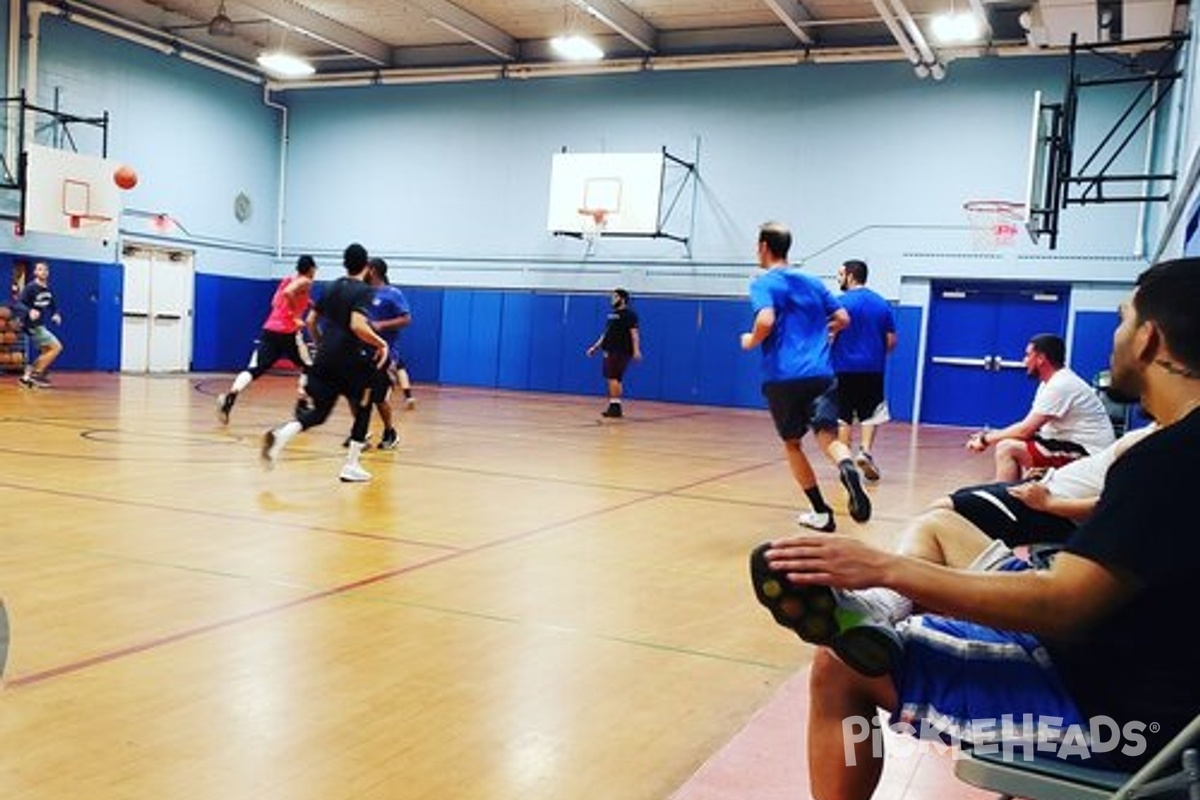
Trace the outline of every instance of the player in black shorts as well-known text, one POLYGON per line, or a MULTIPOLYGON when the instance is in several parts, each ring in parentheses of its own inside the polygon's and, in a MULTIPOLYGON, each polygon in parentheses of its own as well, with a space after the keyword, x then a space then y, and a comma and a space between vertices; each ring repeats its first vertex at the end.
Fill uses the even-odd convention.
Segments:
POLYGON ((264 435, 262 457, 272 466, 289 441, 300 432, 325 422, 339 397, 346 397, 355 416, 345 463, 338 477, 344 482, 370 481, 372 475, 360 466, 359 459, 365 442, 371 411, 369 397, 374 373, 388 362, 388 345, 370 325, 370 306, 374 294, 365 281, 368 252, 358 243, 347 246, 343 259, 346 275, 331 283, 315 306, 315 314, 326 322, 317 355, 310 370, 307 391, 313 407, 297 412, 295 419, 270 430, 264 435))

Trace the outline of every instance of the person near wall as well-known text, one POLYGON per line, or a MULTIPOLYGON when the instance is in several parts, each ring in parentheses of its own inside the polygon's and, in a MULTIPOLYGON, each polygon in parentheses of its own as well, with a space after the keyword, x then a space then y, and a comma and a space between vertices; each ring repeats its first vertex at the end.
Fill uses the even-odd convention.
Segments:
POLYGON ((811 510, 800 514, 796 521, 802 526, 827 532, 837 529, 833 511, 825 501, 812 466, 802 448, 802 438, 811 428, 821 450, 838 469, 840 480, 848 494, 848 510, 853 520, 864 523, 871 517, 871 505, 848 447, 838 439, 837 384, 830 359, 830 339, 850 323, 850 317, 823 283, 789 264, 788 257, 793 235, 782 223, 770 222, 760 227, 757 245, 758 264, 762 271, 750 284, 750 300, 754 316, 752 330, 741 334, 740 343, 743 350, 761 349, 762 389, 792 474, 811 504, 811 510))
POLYGON ((294 273, 280 280, 272 297, 270 310, 260 332, 259 339, 246 368, 238 373, 227 392, 217 395, 217 418, 224 424, 228 424, 232 410, 240 394, 265 373, 280 359, 286 358, 301 370, 299 393, 304 398, 305 374, 311 366, 311 357, 303 336, 306 315, 311 304, 311 294, 317 266, 311 255, 301 255, 297 261, 294 273))
POLYGON ((1030 470, 1042 470, 1063 465, 1073 460, 1104 449, 1114 441, 1115 436, 1110 417, 1093 388, 1065 365, 1065 343, 1061 337, 1051 334, 1040 334, 1031 338, 1026 347, 1024 363, 1028 376, 1039 382, 1030 410, 1024 418, 998 430, 985 430, 971 436, 965 446, 977 453, 994 446, 995 481, 1014 481, 1030 470))
POLYGON ((62 321, 52 289, 49 284, 50 268, 47 262, 39 261, 34 265, 32 277, 24 286, 18 299, 18 308, 22 309, 22 324, 27 335, 38 351, 34 361, 26 367, 18 382, 29 388, 52 386, 47 373, 64 348, 58 337, 49 329, 48 324, 61 325, 62 321))
MULTIPOLYGON (((1200 462, 1200 258, 1159 262, 1141 274, 1129 299, 1122 304, 1111 356, 1113 386, 1139 400, 1160 428, 1131 446, 1111 466, 1098 504, 1046 570, 1033 570, 1011 557, 995 569, 967 570, 882 551, 854 538, 835 535, 789 537, 767 544, 751 557, 757 592, 779 621, 795 630, 799 616, 788 600, 797 592, 817 592, 836 605, 852 590, 883 586, 927 610, 892 627, 859 607, 857 616, 841 608, 834 640, 860 627, 859 642, 873 641, 896 657, 872 661, 870 676, 836 655, 837 646, 819 648, 811 670, 808 752, 812 796, 818 800, 867 800, 879 783, 883 754, 874 735, 864 735, 847 720, 871 721, 880 707, 909 730, 980 743, 1033 747, 1039 757, 1072 757, 1089 766, 1132 771, 1145 763, 1200 712, 1200 654, 1185 624, 1200 577, 1200 538, 1194 535, 1179 501, 1193 491, 1200 462)), ((1012 749, 1016 759, 1028 749, 1012 749)))
POLYGON ((837 399, 840 419, 839 439, 849 447, 852 439, 852 426, 857 420, 860 430, 859 449, 854 461, 868 481, 879 481, 880 472, 871 452, 877 426, 888 421, 890 417, 884 393, 884 375, 887 357, 897 343, 894 316, 890 305, 881 295, 866 287, 869 271, 868 265, 862 260, 848 260, 838 270, 838 282, 842 293, 837 299, 850 316, 850 324, 833 334, 832 359, 837 379, 837 399))
POLYGON ((276 426, 263 435, 262 456, 268 466, 274 466, 287 444, 300 432, 322 424, 326 421, 339 397, 345 397, 350 404, 354 419, 347 455, 338 478, 344 482, 363 482, 371 480, 372 475, 361 466, 360 457, 364 447, 371 414, 370 389, 375 372, 385 368, 389 358, 388 346, 370 324, 370 309, 374 294, 366 282, 368 255, 362 244, 353 243, 344 250, 343 261, 346 274, 330 284, 317 301, 309 320, 311 332, 321 331, 317 354, 309 373, 306 390, 312 401, 312 407, 298 409, 294 419, 276 426))
POLYGON ((622 288, 615 288, 610 297, 611 309, 607 315, 605 327, 599 338, 585 351, 589 358, 597 352, 603 353, 602 373, 607 385, 608 404, 600 416, 608 418, 621 418, 623 414, 622 400, 624 375, 631 361, 641 360, 642 354, 638 314, 630 307, 630 293, 622 288))

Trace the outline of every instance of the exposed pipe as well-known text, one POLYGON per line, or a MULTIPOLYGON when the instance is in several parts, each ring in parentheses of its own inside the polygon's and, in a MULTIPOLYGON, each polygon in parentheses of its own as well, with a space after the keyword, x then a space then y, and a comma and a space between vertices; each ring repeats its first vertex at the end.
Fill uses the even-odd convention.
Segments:
POLYGON ((277 259, 282 257, 285 220, 286 181, 287 169, 287 154, 289 141, 288 108, 285 104, 274 101, 270 98, 271 89, 269 85, 263 85, 263 104, 281 112, 278 194, 277 199, 276 240, 275 255, 277 259))
POLYGON ((898 24, 891 10, 887 4, 887 0, 872 0, 872 3, 884 24, 893 36, 907 60, 912 64, 918 77, 923 78, 929 76, 928 67, 923 63, 912 42, 898 24))
MULTIPOLYGON (((34 14, 49 13, 63 16, 67 20, 148 48, 165 55, 177 56, 192 63, 253 83, 263 83, 264 79, 256 71, 253 65, 198 44, 178 39, 165 40, 161 31, 150 26, 124 19, 118 15, 89 5, 73 2, 54 5, 35 0, 28 5, 32 28, 35 32, 34 14)), ((26 92, 33 96, 33 91, 26 92)))
POLYGON ((929 45, 925 37, 906 6, 902 0, 890 0, 896 16, 900 21, 920 55, 921 61, 928 71, 928 75, 936 80, 940 80, 945 77, 945 68, 929 45))
MULTIPOLYGON (((22 18, 21 14, 22 4, 18 2, 9 2, 7 70, 5 96, 10 98, 18 96, 20 84, 19 80, 22 18)), ((16 139, 18 126, 13 121, 14 111, 11 103, 5 103, 6 135, 5 139, 4 162, 8 171, 15 175, 17 168, 16 160, 18 151, 16 139)))

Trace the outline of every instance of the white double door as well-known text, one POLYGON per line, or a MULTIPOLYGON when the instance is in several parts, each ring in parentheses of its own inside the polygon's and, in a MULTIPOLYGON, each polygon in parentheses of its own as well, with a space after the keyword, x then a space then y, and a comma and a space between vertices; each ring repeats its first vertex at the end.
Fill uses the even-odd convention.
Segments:
POLYGON ((194 256, 192 252, 128 243, 123 249, 123 266, 121 371, 126 372, 150 373, 187 372, 191 363, 194 290, 194 256))

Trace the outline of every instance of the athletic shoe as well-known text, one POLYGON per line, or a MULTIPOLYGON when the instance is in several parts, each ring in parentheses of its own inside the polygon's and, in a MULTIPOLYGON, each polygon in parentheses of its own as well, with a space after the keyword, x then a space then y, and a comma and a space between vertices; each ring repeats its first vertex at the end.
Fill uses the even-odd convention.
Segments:
POLYGON ((789 582, 784 575, 769 568, 765 555, 771 544, 764 543, 753 550, 750 559, 750 571, 756 597, 770 612, 777 623, 793 631, 803 640, 813 644, 830 647, 845 664, 866 677, 879 677, 893 672, 900 664, 903 653, 903 643, 893 626, 886 621, 887 617, 855 593, 842 592, 823 585, 798 586, 789 582))
POLYGON ((372 480, 372 475, 360 466, 345 464, 342 468, 339 474, 339 480, 342 482, 366 482, 372 480))
POLYGON ((602 417, 609 418, 621 418, 623 415, 623 411, 620 405, 613 404, 608 406, 601 414, 602 417))
POLYGON ((38 386, 29 375, 23 375, 18 378, 18 382, 23 386, 30 388, 35 388, 38 386))
POLYGON ((399 438, 396 429, 388 429, 384 431, 377 449, 384 450, 393 450, 397 448, 399 444, 399 438))
POLYGON ((869 520, 872 512, 871 502, 864 490, 857 469, 852 466, 846 466, 839 469, 839 477, 848 494, 848 511, 852 519, 861 523, 869 520))
POLYGON ((51 381, 43 374, 36 373, 32 373, 29 378, 33 385, 39 388, 51 388, 53 385, 51 381))
MULTIPOLYGON (((364 452, 370 449, 372 444, 370 444, 371 438, 369 434, 364 441, 362 449, 364 452)), ((348 448, 352 440, 352 436, 347 436, 342 443, 342 448, 348 448)))
POLYGON ((283 449, 283 444, 276 434, 274 429, 268 431, 264 434, 261 451, 261 456, 265 464, 269 468, 274 468, 276 462, 283 449))
POLYGON ((414 410, 417 404, 415 397, 407 397, 405 400, 405 405, 408 410, 414 410))
POLYGON ((864 451, 860 451, 855 460, 856 465, 869 482, 874 482, 880 480, 881 474, 870 453, 864 451))
POLYGON ((836 525, 832 511, 822 512, 818 512, 810 510, 799 514, 796 519, 797 524, 804 527, 823 532, 834 532, 836 529, 836 525))
POLYGON ((228 424, 230 417, 230 413, 233 407, 235 401, 236 395, 232 393, 222 393, 217 396, 217 413, 219 421, 223 424, 228 424))

